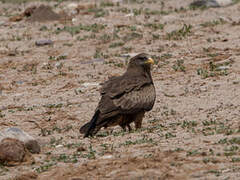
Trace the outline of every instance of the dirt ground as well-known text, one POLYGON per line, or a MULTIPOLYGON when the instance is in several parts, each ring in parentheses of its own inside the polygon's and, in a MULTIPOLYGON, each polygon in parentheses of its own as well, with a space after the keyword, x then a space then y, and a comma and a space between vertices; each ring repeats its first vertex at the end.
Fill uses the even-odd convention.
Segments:
POLYGON ((35 164, 12 167, 5 167, 0 164, 0 179, 12 179, 24 174, 27 179, 37 177, 30 172, 35 172, 40 180, 50 180, 111 179, 240 179, 240 15, 240 4, 235 4, 227 7, 204 9, 189 9, 190 0, 171 0, 167 1, 149 0, 134 0, 112 1, 76 1, 81 5, 76 12, 68 8, 71 1, 43 2, 41 4, 50 5, 55 12, 60 13, 64 9, 68 15, 74 17, 72 21, 29 22, 26 17, 22 21, 12 22, 8 18, 23 12, 27 7, 40 4, 40 2, 30 2, 23 4, 0 3, 0 129, 16 126, 22 129, 39 140, 42 150, 40 154, 34 154, 35 164), (121 75, 125 70, 130 55, 145 52, 151 55, 156 62, 152 70, 152 74, 156 89, 157 97, 153 110, 145 115, 141 131, 123 132, 120 127, 115 127, 101 130, 95 138, 84 138, 78 131, 82 125, 91 119, 100 97, 99 92, 99 84, 114 75, 121 75), (35 41, 49 39, 53 41, 53 45, 41 46, 36 46, 35 41))

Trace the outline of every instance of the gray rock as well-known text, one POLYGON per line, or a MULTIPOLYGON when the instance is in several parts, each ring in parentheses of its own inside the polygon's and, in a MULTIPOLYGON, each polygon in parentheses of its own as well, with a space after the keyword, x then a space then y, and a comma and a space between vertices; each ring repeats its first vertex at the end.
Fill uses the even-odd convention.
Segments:
POLYGON ((39 40, 35 42, 35 45, 38 46, 51 45, 53 44, 53 41, 51 40, 39 40))
POLYGON ((31 136, 25 132, 18 128, 14 127, 9 127, 11 128, 7 128, 1 131, 0 132, 0 143, 3 139, 8 138, 12 138, 17 139, 23 142, 28 150, 32 153, 40 153, 41 149, 39 143, 31 136))
POLYGON ((218 7, 222 7, 227 6, 233 4, 233 0, 197 0, 193 2, 190 5, 190 7, 201 8, 201 7, 205 7, 209 8, 211 7, 215 8, 218 7))
POLYGON ((220 6, 217 2, 216 0, 199 0, 192 2, 190 5, 190 7, 194 7, 198 8, 205 7, 220 7, 220 6))
POLYGON ((104 59, 102 58, 96 58, 88 61, 82 62, 80 63, 82 64, 91 64, 97 62, 104 62, 104 59))

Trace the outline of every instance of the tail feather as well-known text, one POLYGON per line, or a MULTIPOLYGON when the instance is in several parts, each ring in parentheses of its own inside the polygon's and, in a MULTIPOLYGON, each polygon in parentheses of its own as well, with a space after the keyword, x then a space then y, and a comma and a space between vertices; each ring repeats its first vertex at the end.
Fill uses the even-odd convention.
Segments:
POLYGON ((80 128, 80 132, 82 133, 83 131, 84 135, 84 138, 89 136, 90 134, 92 137, 95 128, 96 126, 96 122, 98 118, 100 112, 101 111, 97 110, 92 118, 90 122, 87 123, 80 128))

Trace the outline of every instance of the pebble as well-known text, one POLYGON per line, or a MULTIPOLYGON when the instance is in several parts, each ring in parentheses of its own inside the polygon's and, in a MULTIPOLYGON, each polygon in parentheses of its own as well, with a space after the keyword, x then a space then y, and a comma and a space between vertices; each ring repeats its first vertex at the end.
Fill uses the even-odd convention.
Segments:
POLYGON ((198 0, 193 2, 189 5, 195 7, 204 7, 204 6, 209 8, 210 7, 216 8, 217 7, 222 7, 227 6, 233 4, 233 0, 198 0))
POLYGON ((55 66, 57 69, 61 69, 63 67, 63 63, 61 62, 57 62, 55 65, 55 66))
POLYGON ((39 143, 31 136, 25 132, 20 129, 16 127, 9 127, 11 128, 7 128, 0 131, 0 143, 3 139, 7 138, 11 138, 16 139, 23 142, 29 151, 33 153, 40 153, 41 149, 39 143))
POLYGON ((24 145, 24 143, 16 139, 10 138, 4 138, 0 143, 0 163, 4 165, 11 166, 18 165, 23 162, 27 162, 31 163, 35 161, 34 160, 30 153, 29 153, 24 145))
POLYGON ((87 88, 87 87, 94 86, 99 86, 99 83, 83 83, 82 85, 87 88))
POLYGON ((55 147, 57 148, 62 148, 64 146, 60 144, 55 147))
POLYGON ((5 47, 0 47, 0 54, 8 54, 9 50, 5 47))
POLYGON ((83 64, 91 64, 97 62, 104 62, 104 59, 100 58, 96 58, 94 59, 80 63, 83 64))
POLYGON ((229 66, 220 66, 215 69, 217 70, 225 70, 229 69, 229 66))
POLYGON ((53 41, 51 40, 37 40, 35 43, 36 46, 41 46, 48 45, 52 45, 53 43, 53 41))

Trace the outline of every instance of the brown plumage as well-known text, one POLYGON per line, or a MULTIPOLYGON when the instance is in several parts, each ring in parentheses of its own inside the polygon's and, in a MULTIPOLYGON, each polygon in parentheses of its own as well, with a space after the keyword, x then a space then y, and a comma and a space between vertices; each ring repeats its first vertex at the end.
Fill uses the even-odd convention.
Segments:
POLYGON ((96 109, 95 113, 90 122, 87 123, 80 128, 80 132, 84 134, 84 138, 95 134, 103 127, 107 127, 111 126, 120 125, 125 131, 127 126, 130 132, 131 128, 130 123, 134 122, 136 129, 141 128, 142 122, 143 117, 145 112, 151 110, 154 104, 156 96, 155 89, 151 75, 150 69, 152 64, 154 63, 152 59, 147 57, 146 53, 142 53, 130 59, 127 70, 122 76, 114 77, 110 78, 108 81, 104 82, 100 91, 102 96, 100 101, 96 109))

